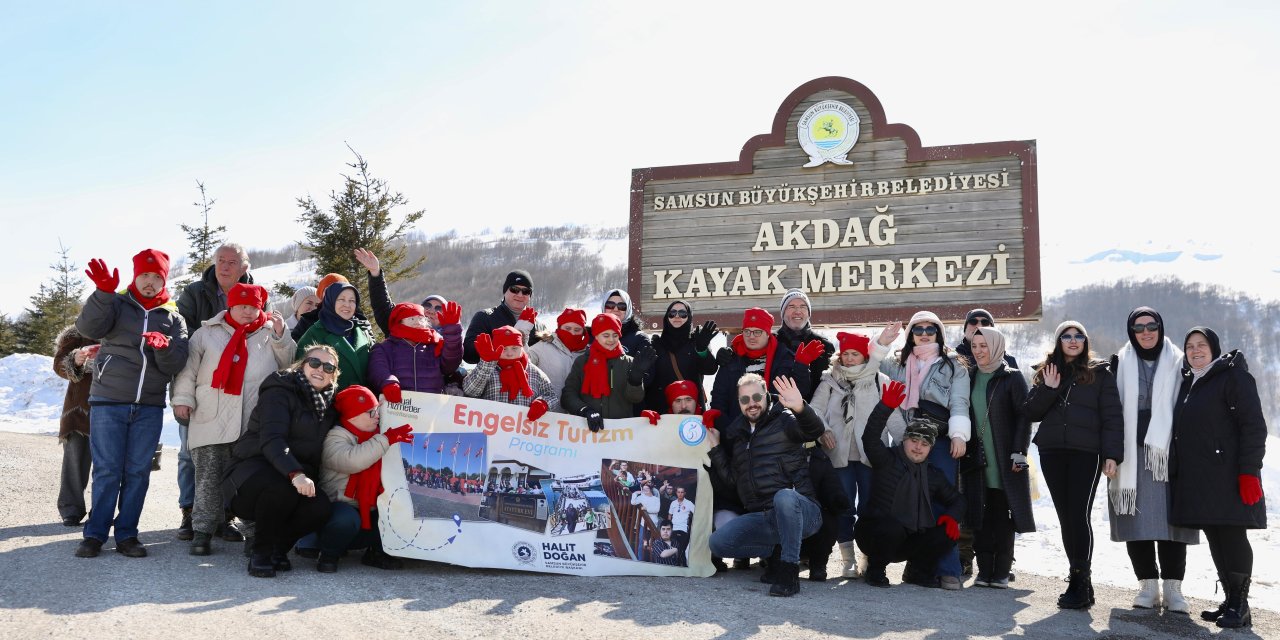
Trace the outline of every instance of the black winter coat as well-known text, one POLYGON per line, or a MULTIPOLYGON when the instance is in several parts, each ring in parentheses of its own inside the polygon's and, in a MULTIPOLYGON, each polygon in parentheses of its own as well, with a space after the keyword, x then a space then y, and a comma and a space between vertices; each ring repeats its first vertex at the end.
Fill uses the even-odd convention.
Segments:
POLYGON ((1261 476, 1267 436, 1267 429, 1255 381, 1240 351, 1232 351, 1218 360, 1204 376, 1193 384, 1190 371, 1186 369, 1174 409, 1170 458, 1171 524, 1191 528, 1226 525, 1256 529, 1267 528, 1265 498, 1252 505, 1244 505, 1239 493, 1238 476, 1242 474, 1261 476))
MULTIPOLYGON (((906 457, 900 443, 891 449, 884 444, 882 437, 889 415, 895 410, 879 402, 869 417, 862 439, 864 447, 872 466, 872 489, 869 508, 869 516, 894 520, 893 506, 898 485, 908 473, 908 464, 913 464, 906 457)), ((959 522, 963 519, 965 502, 941 470, 926 461, 922 464, 928 464, 928 491, 933 505, 943 505, 946 513, 959 522)))
MULTIPOLYGON (((668 385, 680 379, 691 380, 702 390, 704 376, 717 373, 718 365, 711 353, 698 354, 692 341, 685 341, 673 351, 660 337, 654 337, 650 342, 658 355, 651 372, 651 377, 645 383, 646 390, 645 407, 663 414, 672 412, 666 401, 665 390, 668 385), (677 365, 683 377, 677 376, 674 370, 677 365), (673 355, 676 364, 672 366, 673 355)), ((704 397, 697 398, 699 405, 705 408, 704 397)))
POLYGON ((824 422, 808 404, 799 414, 793 414, 774 397, 753 432, 745 416, 739 416, 725 430, 724 438, 719 445, 710 450, 711 469, 724 483, 736 486, 740 498, 747 512, 757 512, 772 509, 774 494, 783 489, 793 489, 817 503, 821 503, 809 474, 809 452, 803 445, 820 437, 825 430, 824 422))
MULTIPOLYGON (((969 410, 974 432, 967 445, 974 455, 982 456, 987 465, 996 465, 1000 472, 1000 477, 1009 505, 1015 532, 1028 533, 1036 531, 1030 495, 1029 471, 1012 472, 1011 453, 1026 454, 1030 442, 1031 426, 1022 408, 1028 393, 1027 383, 1021 372, 1006 365, 994 373, 986 388, 987 413, 994 443, 994 451, 986 451, 978 431, 979 423, 971 401, 969 410)), ((986 506, 985 469, 977 468, 961 476, 960 485, 966 500, 966 522, 975 530, 981 529, 986 506)), ((971 379, 976 378, 977 368, 970 368, 971 379)))
POLYGON ((331 402, 322 415, 318 415, 306 383, 291 369, 270 374, 261 384, 258 402, 253 411, 247 429, 233 445, 231 463, 225 473, 223 488, 228 501, 246 480, 264 469, 273 469, 285 477, 297 470, 319 483, 323 444, 326 434, 337 422, 336 411, 331 402))
MULTIPOLYGON (((190 333, 200 328, 203 321, 210 319, 227 307, 218 299, 219 285, 216 279, 215 266, 210 266, 203 273, 201 279, 185 286, 177 301, 178 311, 183 317, 190 333)), ((247 271, 237 282, 248 284, 254 284, 253 276, 247 271)))
MULTIPOLYGON (((731 347, 723 347, 718 354, 719 370, 713 383, 711 406, 722 412, 721 421, 729 422, 734 420, 742 414, 737 397, 737 381, 745 372, 749 360, 734 353, 731 347)), ((773 393, 773 380, 780 376, 792 377, 800 390, 811 389, 808 367, 799 364, 795 361, 794 352, 778 341, 777 347, 767 383, 769 392, 773 393)))
POLYGON ((1040 383, 1031 388, 1024 405, 1025 416, 1031 421, 1040 423, 1033 441, 1041 450, 1076 451, 1098 454, 1103 458, 1123 462, 1123 442, 1124 432, 1122 408, 1115 379, 1106 361, 1094 361, 1089 364, 1095 374, 1093 384, 1084 385, 1073 379, 1067 381, 1065 372, 1057 390, 1040 383))
POLYGON ((822 374, 830 367, 831 356, 835 354, 835 346, 830 340, 817 334, 809 327, 797 332, 787 327, 784 323, 775 335, 779 342, 795 353, 801 343, 817 340, 824 346, 824 353, 808 365, 810 385, 800 387, 804 400, 810 402, 820 383, 822 374))
MULTIPOLYGON (((473 365, 479 363, 480 357, 475 347, 476 338, 482 333, 490 333, 495 329, 505 326, 514 326, 519 318, 502 301, 494 307, 476 311, 467 327, 463 342, 464 350, 463 361, 473 365)), ((535 321, 535 325, 527 339, 526 347, 540 342, 539 334, 545 333, 546 329, 540 321, 535 321)))

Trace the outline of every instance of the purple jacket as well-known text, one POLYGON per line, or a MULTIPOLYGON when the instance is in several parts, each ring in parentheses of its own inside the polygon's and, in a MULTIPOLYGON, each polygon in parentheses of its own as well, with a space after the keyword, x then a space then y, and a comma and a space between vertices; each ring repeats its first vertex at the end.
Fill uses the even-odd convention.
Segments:
POLYGON ((414 343, 398 338, 390 338, 374 346, 371 350, 367 380, 378 395, 384 386, 393 382, 399 383, 403 391, 441 393, 445 385, 445 375, 454 372, 462 361, 462 328, 460 323, 437 328, 444 338, 444 346, 438 358, 435 352, 435 346, 414 343))

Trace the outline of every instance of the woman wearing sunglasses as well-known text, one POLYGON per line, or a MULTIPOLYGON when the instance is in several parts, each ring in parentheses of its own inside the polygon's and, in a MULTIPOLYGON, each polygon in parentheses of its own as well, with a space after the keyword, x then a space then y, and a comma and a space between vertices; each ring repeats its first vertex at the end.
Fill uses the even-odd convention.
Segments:
POLYGON ((1131 312, 1126 321, 1128 341, 1111 360, 1124 415, 1124 458, 1108 483, 1111 541, 1125 543, 1140 589, 1132 605, 1137 608, 1158 608, 1162 605, 1170 612, 1189 613, 1189 605, 1180 592, 1186 566, 1187 544, 1198 544, 1198 530, 1169 525, 1168 459, 1172 432, 1172 420, 1181 373, 1182 351, 1165 336, 1162 317, 1153 308, 1139 307, 1131 312), (1160 587, 1163 581, 1163 598, 1160 587))
POLYGON ((253 411, 247 429, 233 445, 232 460, 222 483, 222 490, 234 514, 257 525, 248 566, 249 575, 257 577, 274 577, 277 571, 288 571, 292 566, 286 554, 299 538, 319 530, 330 517, 331 503, 322 491, 317 491, 324 438, 338 420, 332 404, 339 373, 338 354, 328 345, 315 345, 306 349, 301 359, 290 368, 270 374, 261 384, 258 403, 253 411))
POLYGON ((338 390, 354 384, 365 384, 370 352, 373 345, 373 337, 369 325, 358 313, 360 302, 359 293, 353 285, 345 282, 328 285, 325 290, 318 321, 309 328, 297 342, 298 346, 296 357, 302 358, 305 350, 314 345, 328 345, 337 353, 340 366, 340 377, 338 381, 338 390))
POLYGON ((708 349, 717 332, 717 324, 708 320, 695 328, 691 304, 683 300, 678 300, 669 304, 663 319, 663 332, 651 340, 656 354, 656 360, 651 371, 651 378, 646 384, 645 408, 662 414, 671 412, 671 407, 667 404, 665 391, 672 382, 688 379, 697 385, 699 396, 695 397, 698 407, 697 414, 707 407, 703 383, 704 376, 715 374, 719 368, 713 354, 708 349))
POLYGON ((1069 587, 1058 599, 1059 608, 1086 609, 1094 603, 1091 573, 1093 542, 1090 514, 1100 474, 1114 478, 1118 464, 1124 461, 1124 429, 1121 404, 1109 362, 1093 359, 1084 325, 1074 321, 1065 321, 1056 327, 1054 348, 1037 367, 1024 408, 1028 420, 1040 423, 1034 441, 1040 452, 1041 468, 1059 519, 1064 550, 1070 564, 1069 587))
MULTIPOLYGON (((907 326, 906 344, 895 356, 881 361, 880 370, 891 378, 905 385, 907 396, 900 408, 907 420, 924 417, 934 420, 939 426, 939 443, 929 451, 929 461, 940 469, 952 485, 956 485, 959 458, 964 457, 970 436, 970 383, 966 360, 944 345, 944 325, 937 315, 929 311, 921 311, 913 315, 907 326)), ((918 567, 909 562, 904 573, 904 581, 927 586, 939 586, 948 590, 962 589, 960 561, 957 548, 953 548, 940 559, 937 567, 918 567)), ((886 328, 876 340, 880 345, 889 346, 902 331, 896 323, 886 328)))

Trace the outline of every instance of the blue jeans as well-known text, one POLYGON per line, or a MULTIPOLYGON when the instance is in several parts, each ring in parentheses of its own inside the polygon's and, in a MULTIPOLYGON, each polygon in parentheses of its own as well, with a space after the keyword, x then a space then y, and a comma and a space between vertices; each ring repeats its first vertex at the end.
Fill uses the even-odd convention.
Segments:
POLYGON ((748 513, 735 518, 714 532, 709 539, 712 556, 724 558, 771 557, 775 545, 781 545, 781 561, 794 564, 799 562, 801 541, 816 532, 822 525, 821 508, 812 500, 792 489, 783 489, 774 495, 772 508, 766 511, 748 513))
POLYGON ((188 438, 189 426, 180 424, 178 428, 180 439, 180 445, 177 460, 177 479, 179 490, 179 508, 193 508, 195 496, 195 470, 188 445, 188 438))
POLYGON ((850 462, 844 467, 835 468, 842 487, 853 509, 850 513, 842 514, 837 523, 837 542, 843 543, 853 541, 855 536, 855 528, 858 521, 866 517, 871 499, 872 468, 861 462, 850 462))
MULTIPOLYGON (((951 438, 941 437, 936 442, 927 459, 929 463, 941 470, 954 488, 957 482, 958 462, 950 454, 951 438)), ((936 569, 936 576, 951 576, 959 578, 962 572, 960 563, 958 546, 953 545, 950 550, 942 555, 939 560, 936 569)), ((937 518, 946 512, 946 507, 935 502, 934 507, 934 517, 937 518)))
POLYGON ((84 527, 84 537, 106 542, 113 527, 116 542, 137 537, 139 520, 149 485, 152 458, 161 434, 163 409, 159 407, 134 404, 120 405, 94 405, 90 407, 90 448, 92 459, 92 490, 90 515, 84 527))
POLYGON ((377 520, 378 516, 376 509, 371 512, 371 529, 361 530, 361 519, 358 509, 345 502, 335 500, 332 504, 332 511, 326 524, 319 532, 319 548, 322 554, 335 557, 350 549, 375 547, 381 551, 381 543, 377 520))

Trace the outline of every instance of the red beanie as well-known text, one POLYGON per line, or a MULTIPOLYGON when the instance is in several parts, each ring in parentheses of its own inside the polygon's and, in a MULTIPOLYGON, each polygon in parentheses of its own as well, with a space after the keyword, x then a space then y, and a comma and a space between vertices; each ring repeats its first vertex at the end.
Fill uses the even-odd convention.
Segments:
POLYGON ((259 309, 264 309, 269 296, 268 292, 264 287, 256 285, 243 283, 237 283, 228 291, 227 298, 227 304, 228 308, 240 305, 252 305, 259 309))
POLYGON ((670 383, 665 390, 665 395, 668 407, 669 408, 677 398, 684 396, 690 397, 696 400, 699 396, 697 384, 689 380, 680 380, 670 383))
POLYGON ((390 326, 399 325, 404 319, 419 316, 425 316, 425 308, 421 305, 409 302, 403 302, 395 305, 391 311, 389 320, 390 326))
POLYGON ((774 322, 773 316, 763 308, 756 307, 745 310, 742 328, 745 329, 750 328, 761 329, 767 333, 771 332, 774 322))
POLYGON ((622 330, 621 322, 614 315, 602 313, 596 316, 591 323, 591 332, 593 336, 597 336, 603 332, 611 330, 621 334, 622 330))
POLYGON ((339 415, 340 420, 345 424, 351 419, 374 408, 378 407, 378 400, 371 390, 363 386, 357 385, 351 385, 338 392, 334 399, 334 405, 339 415))
POLYGON ((491 333, 492 339, 494 347, 503 348, 513 346, 523 346, 523 334, 518 330, 509 326, 495 328, 491 333))
POLYGON ((579 309, 566 308, 557 318, 557 328, 567 323, 571 323, 580 325, 586 327, 586 311, 579 309))
POLYGON ((329 285, 337 283, 349 283, 348 279, 343 275, 336 273, 329 273, 322 277, 318 284, 316 286, 316 296, 322 300, 324 299, 324 291, 329 285))
POLYGON ((840 353, 851 349, 862 354, 864 358, 869 357, 869 349, 870 339, 860 334, 840 332, 837 335, 840 353))
POLYGON ((134 275, 135 281, 138 276, 144 273, 156 273, 160 275, 162 279, 167 280, 169 271, 170 261, 169 256, 163 252, 153 249, 145 249, 133 257, 134 275))

